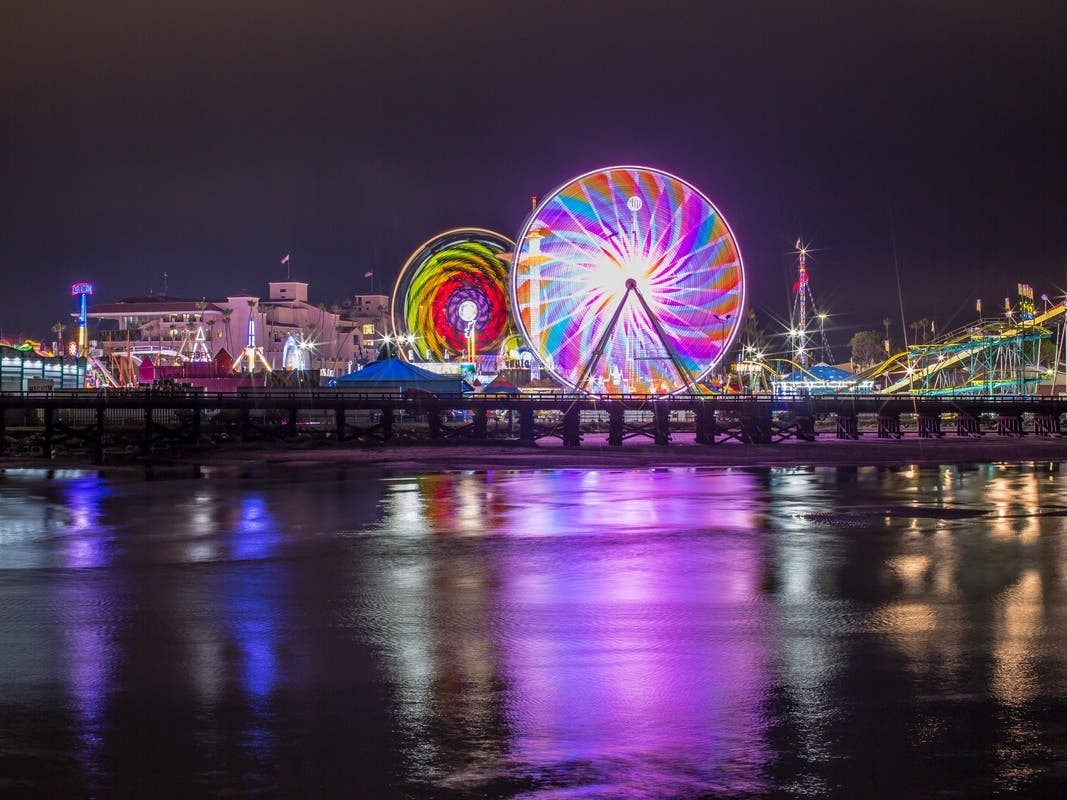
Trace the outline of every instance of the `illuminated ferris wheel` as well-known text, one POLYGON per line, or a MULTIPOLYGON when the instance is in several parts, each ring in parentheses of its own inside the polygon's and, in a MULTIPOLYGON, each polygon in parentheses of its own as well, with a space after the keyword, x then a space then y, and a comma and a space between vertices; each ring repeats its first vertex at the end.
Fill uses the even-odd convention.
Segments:
POLYGON ((548 371, 570 388, 588 392, 668 394, 689 389, 709 376, 739 331, 744 300, 744 271, 735 237, 720 212, 701 192, 683 180, 659 170, 622 165, 586 173, 561 186, 537 205, 519 234, 510 283, 513 311, 520 329, 548 371))
POLYGON ((478 228, 466 228, 446 231, 423 243, 409 258, 400 272, 392 298, 392 320, 396 335, 407 343, 400 348, 404 353, 428 360, 460 358, 471 360, 479 353, 496 351, 508 333, 509 323, 506 288, 507 264, 503 258, 513 250, 513 242, 500 234, 478 228))

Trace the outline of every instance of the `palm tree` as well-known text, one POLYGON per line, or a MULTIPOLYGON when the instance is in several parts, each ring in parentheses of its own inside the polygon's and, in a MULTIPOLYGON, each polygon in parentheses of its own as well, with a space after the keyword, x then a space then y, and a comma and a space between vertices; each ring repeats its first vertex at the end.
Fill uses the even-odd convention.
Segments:
POLYGON ((224 336, 227 352, 231 358, 234 356, 230 326, 230 321, 233 309, 228 307, 223 309, 222 314, 222 319, 224 327, 224 336))
POLYGON ((64 349, 62 335, 66 327, 63 322, 58 321, 52 326, 51 330, 56 336, 58 354, 62 354, 64 349))
POLYGON ((924 318, 913 322, 908 326, 914 330, 913 343, 918 343, 920 338, 920 331, 922 335, 921 339, 924 344, 926 341, 926 335, 930 322, 928 319, 924 318))

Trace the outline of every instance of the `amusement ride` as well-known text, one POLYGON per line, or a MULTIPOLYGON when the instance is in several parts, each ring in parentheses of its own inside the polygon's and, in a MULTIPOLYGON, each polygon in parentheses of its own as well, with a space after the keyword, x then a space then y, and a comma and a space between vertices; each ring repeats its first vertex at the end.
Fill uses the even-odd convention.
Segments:
MULTIPOLYGON (((484 227, 453 228, 430 238, 413 251, 400 270, 391 299, 390 330, 378 332, 392 355, 438 372, 495 373, 505 366, 526 368, 535 381, 543 371, 563 390, 586 395, 836 392, 932 395, 1030 395, 1062 376, 1067 392, 1067 339, 1064 304, 1042 295, 1043 310, 1035 310, 1033 288, 1019 283, 1016 303, 1006 297, 1003 315, 979 320, 922 343, 911 343, 873 367, 854 373, 835 366, 825 332, 826 313, 815 303, 808 261, 810 246, 799 238, 795 244, 796 272, 788 330, 788 353, 777 354, 741 336, 745 320, 745 271, 736 237, 719 209, 694 185, 662 170, 638 166, 615 166, 586 172, 563 183, 533 205, 514 240, 484 227), (737 359, 732 365, 726 358, 736 345, 737 359)), ((87 300, 93 285, 82 282, 71 286, 78 303, 77 355, 87 360, 97 383, 118 386, 143 384, 145 354, 115 350, 108 365, 93 359, 87 336, 87 300)), ((153 343, 152 355, 204 366, 217 359, 201 322, 179 330, 181 341, 153 343)), ((270 369, 257 342, 254 301, 250 299, 244 347, 222 367, 238 374, 270 369)), ((291 334, 285 344, 282 370, 297 371, 307 368, 306 340, 291 334)))

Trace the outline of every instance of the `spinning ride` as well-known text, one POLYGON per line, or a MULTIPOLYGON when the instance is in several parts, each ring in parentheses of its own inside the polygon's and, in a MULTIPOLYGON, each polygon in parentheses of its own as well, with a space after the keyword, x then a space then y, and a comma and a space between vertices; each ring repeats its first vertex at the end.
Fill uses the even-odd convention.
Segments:
POLYGON ((495 352, 508 332, 509 324, 506 289, 507 265, 504 258, 513 248, 513 242, 500 234, 480 228, 465 228, 446 231, 425 242, 411 256, 402 269, 393 293, 392 316, 394 331, 399 339, 408 341, 411 352, 427 360, 444 360, 459 355, 470 360, 479 352, 495 352))
POLYGON ((585 392, 669 394, 690 389, 710 374, 738 333, 744 299, 744 268, 734 235, 718 209, 697 188, 668 173, 644 167, 620 166, 589 172, 562 185, 537 205, 519 233, 510 284, 514 315, 522 333, 548 371, 567 386, 585 392))

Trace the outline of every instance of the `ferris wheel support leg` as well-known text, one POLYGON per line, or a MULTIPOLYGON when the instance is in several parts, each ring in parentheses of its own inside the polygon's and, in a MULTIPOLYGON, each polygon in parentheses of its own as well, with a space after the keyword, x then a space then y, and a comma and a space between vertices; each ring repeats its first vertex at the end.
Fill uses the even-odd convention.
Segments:
POLYGON ((693 376, 685 366, 662 327, 659 320, 653 313, 642 295, 635 285, 631 287, 632 279, 628 284, 632 290, 638 299, 666 350, 670 359, 687 387, 691 389, 695 383, 693 376))
POLYGON ((637 284, 631 279, 627 281, 627 289, 617 306, 610 320, 603 330, 589 360, 574 385, 579 391, 583 391, 586 383, 602 356, 610 335, 614 330, 620 315, 631 293, 637 284))

